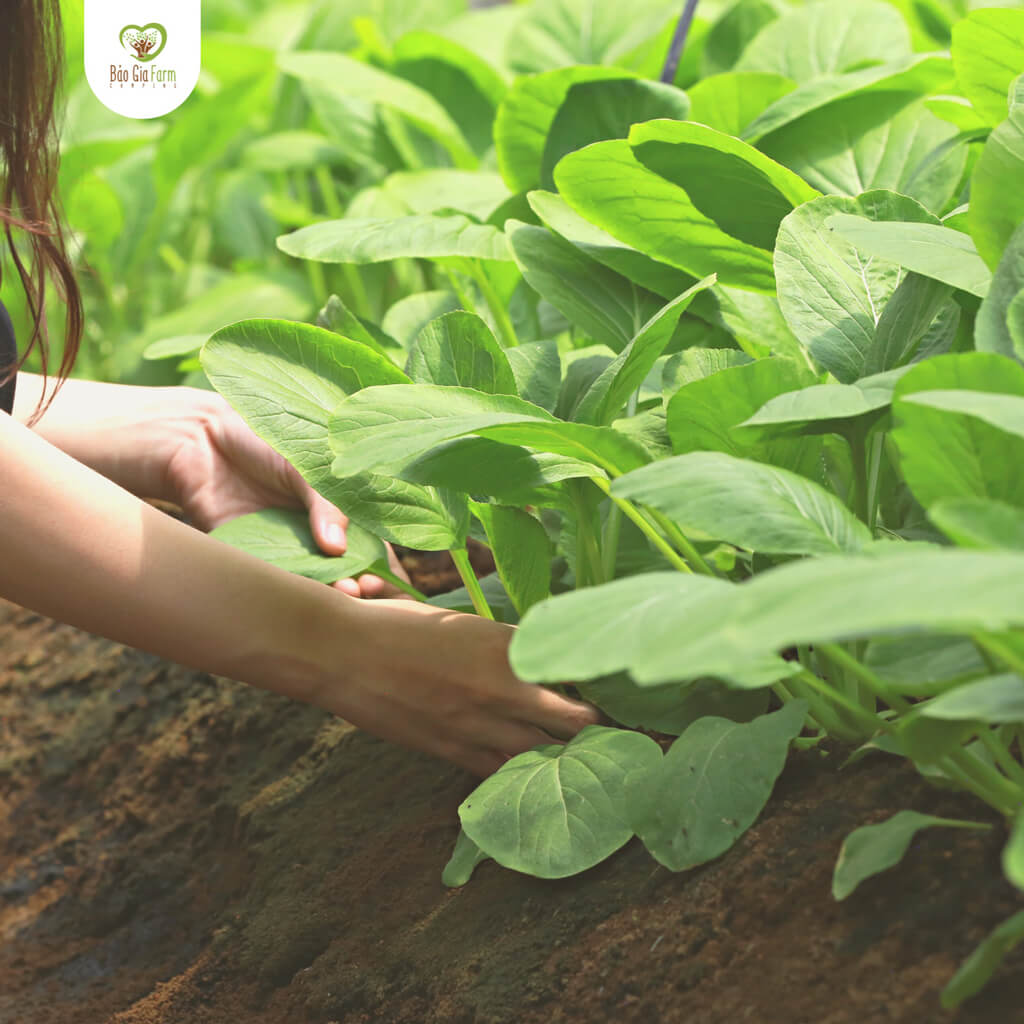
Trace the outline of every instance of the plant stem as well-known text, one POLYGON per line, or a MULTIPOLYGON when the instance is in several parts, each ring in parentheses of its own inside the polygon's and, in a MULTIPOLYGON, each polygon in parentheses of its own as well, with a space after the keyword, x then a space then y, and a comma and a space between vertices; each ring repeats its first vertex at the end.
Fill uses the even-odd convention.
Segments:
POLYGON ((494 288, 484 269, 476 260, 472 262, 472 276, 479 288, 494 318, 502 339, 503 346, 507 348, 519 346, 519 341, 508 312, 494 288))
POLYGON ((412 585, 390 571, 390 569, 386 570, 380 567, 371 570, 373 574, 379 576, 415 600, 421 602, 427 602, 427 597, 412 585))
POLYGON ((854 477, 853 500, 853 512, 867 525, 869 518, 867 456, 865 437, 861 430, 853 431, 846 437, 851 453, 854 477))
POLYGON ((951 753, 943 760, 953 765, 972 782, 971 789, 994 808, 1008 816, 1016 814, 1020 805, 1020 794, 1017 788, 1003 776, 964 749, 960 749, 951 753))
POLYGON ((459 279, 458 274, 454 271, 445 269, 445 275, 452 289, 455 293, 464 310, 468 312, 476 312, 476 305, 459 279))
POLYGON ((588 507, 584 490, 585 484, 582 480, 571 481, 569 487, 576 513, 577 589, 601 583, 606 579, 602 556, 597 544, 592 509, 588 507))
POLYGON ((885 433, 877 433, 872 440, 869 471, 868 502, 868 516, 867 525, 873 535, 876 525, 879 506, 878 488, 885 441, 885 433))
POLYGON ((831 735, 843 734, 844 728, 823 699, 797 680, 788 679, 784 682, 773 683, 772 689, 783 703, 788 703, 798 699, 803 699, 808 703, 809 709, 806 721, 808 727, 822 729, 831 735))
POLYGON ((696 571, 704 575, 717 576, 715 572, 706 562, 694 546, 676 524, 661 512, 655 509, 647 509, 649 514, 663 531, 676 545, 688 560, 696 571))
POLYGON ((668 543, 642 514, 629 502, 612 495, 608 481, 601 478, 595 478, 594 482, 612 501, 644 534, 675 568, 688 574, 692 574, 693 570, 677 552, 668 543))
POLYGON ((661 77, 662 83, 673 84, 676 76, 697 6, 699 0, 687 0, 682 14, 677 25, 666 60, 661 77))
MULTIPOLYGON (((315 169, 314 173, 321 195, 325 210, 332 219, 340 219, 344 217, 344 207, 338 194, 335 182, 328 167, 319 164, 315 169)), ((342 272, 350 291, 355 313, 365 318, 372 318, 372 308, 361 273, 356 265, 348 263, 342 265, 342 272)))
POLYGON ((1015 759, 1010 751, 988 727, 984 726, 979 732, 979 739, 990 753, 997 764, 1016 786, 1021 789, 1022 800, 1024 797, 1024 766, 1015 759))
POLYGON ((862 683, 877 697, 899 712, 906 713, 912 709, 912 705, 901 696, 893 691, 884 680, 861 663, 841 646, 836 644, 818 644, 815 649, 834 665, 841 668, 862 683))
POLYGON ((983 657, 985 651, 1006 663, 1012 670, 1018 674, 1024 675, 1024 660, 1010 647, 1006 645, 996 637, 977 635, 972 638, 976 646, 983 652, 983 657))
POLYGON ((451 549, 451 556, 478 615, 482 617, 493 621, 495 617, 488 603, 471 564, 468 552, 465 548, 451 549))
POLYGON ((792 686, 792 681, 798 679, 815 691, 844 709, 856 724, 862 735, 871 736, 880 730, 891 732, 892 726, 877 715, 865 710, 862 706, 812 673, 803 670, 789 679, 792 686))

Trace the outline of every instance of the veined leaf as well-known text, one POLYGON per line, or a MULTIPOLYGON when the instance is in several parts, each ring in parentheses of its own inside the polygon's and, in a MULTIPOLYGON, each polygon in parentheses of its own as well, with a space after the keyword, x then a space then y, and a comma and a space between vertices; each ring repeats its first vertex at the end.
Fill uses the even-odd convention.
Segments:
POLYGON ((953 26, 951 52, 959 87, 988 125, 997 125, 1005 119, 1008 112, 1007 93, 1012 82, 1024 69, 1021 56, 1024 51, 1024 11, 1004 8, 984 8, 970 11, 953 26))
POLYGON ((388 176, 380 185, 381 189, 404 205, 410 214, 430 214, 442 211, 457 211, 485 221, 510 195, 500 176, 492 171, 445 168, 433 168, 424 170, 396 172, 388 176))
POLYGON ((922 275, 945 283, 982 298, 987 294, 992 280, 992 274, 979 255, 970 237, 958 231, 933 223, 875 222, 864 217, 845 214, 835 214, 827 218, 826 226, 859 251, 878 260, 896 264, 922 275))
POLYGON ((277 247, 288 255, 317 262, 367 264, 402 258, 444 259, 454 257, 503 261, 512 259, 504 234, 492 226, 474 223, 464 216, 411 215, 392 219, 348 218, 315 224, 279 238, 277 247))
POLYGON ((729 849, 759 817, 784 766, 791 741, 800 733, 808 707, 803 701, 794 701, 778 711, 743 724, 716 717, 703 717, 688 728, 649 775, 630 784, 629 820, 653 858, 673 871, 687 870, 717 857, 729 849))
POLYGON ((484 526, 493 553, 498 573, 519 615, 525 614, 528 609, 550 596, 551 574, 551 545, 543 525, 532 515, 520 508, 473 502, 470 508, 484 526))
POLYGON ((414 343, 410 352, 407 371, 414 382, 471 388, 489 394, 518 395, 516 381, 506 355, 483 320, 473 313, 458 311, 445 314, 425 326, 414 343))
POLYGON ((628 820, 627 788, 649 776, 661 761, 661 750, 653 740, 639 733, 590 725, 568 744, 544 746, 515 757, 484 782, 460 805, 459 814, 464 832, 482 851, 506 867, 543 878, 560 878, 579 873, 599 863, 625 844, 634 835, 628 820))
MULTIPOLYGON (((739 138, 750 124, 769 106, 796 88, 796 81, 773 73, 736 71, 718 74, 703 79, 687 90, 691 104, 690 119, 739 138)), ((737 3, 733 9, 743 7, 744 3, 737 3)))
POLYGON ((715 272, 722 283, 769 292, 774 290, 770 253, 731 237, 694 205, 685 191, 643 166, 636 158, 627 141, 615 140, 595 144, 564 158, 555 170, 555 179, 561 194, 580 214, 625 243, 701 279, 715 272))
POLYGON ((1011 238, 993 275, 991 287, 977 314, 975 325, 975 345, 978 350, 1010 357, 1024 364, 1024 337, 1015 337, 1011 329, 1010 316, 1011 306, 1018 302, 1018 297, 1024 289, 1024 221, 1011 238))
POLYGON ((1018 186, 1024 174, 1024 104, 1012 107, 1008 117, 993 130, 985 144, 971 179, 971 198, 968 214, 968 223, 971 234, 983 259, 993 270, 997 268, 1014 235, 1024 220, 1024 196, 1018 186))
POLYGON ((846 899, 863 881, 896 865, 902 860, 915 836, 924 828, 947 827, 985 829, 987 825, 942 818, 907 810, 899 812, 885 822, 856 829, 844 841, 833 875, 832 893, 837 902, 846 899))
POLYGON ((459 298, 451 291, 427 291, 411 295, 395 303, 384 316, 382 327, 387 334, 395 339, 402 348, 409 350, 415 339, 428 323, 445 314, 460 309, 459 298))
POLYGON ((1024 723, 1024 679, 1012 672, 993 676, 960 685, 933 699, 919 705, 921 717, 949 721, 974 721, 992 724, 1013 723, 1024 723))
POLYGON ((1011 549, 1024 551, 1024 511, 1002 502, 974 496, 962 496, 937 501, 928 508, 928 517, 938 528, 958 546, 985 549, 1011 549))
POLYGON ((816 555, 858 551, 872 540, 868 529, 831 492, 800 476, 768 465, 715 452, 698 452, 658 461, 615 480, 612 494, 659 509, 687 532, 696 531, 709 537, 764 554, 793 554, 816 555))

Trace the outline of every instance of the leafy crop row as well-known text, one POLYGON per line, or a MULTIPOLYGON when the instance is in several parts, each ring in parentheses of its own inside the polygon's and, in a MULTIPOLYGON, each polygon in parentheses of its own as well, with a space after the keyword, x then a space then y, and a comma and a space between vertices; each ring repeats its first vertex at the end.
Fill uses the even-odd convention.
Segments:
MULTIPOLYGON (((321 559, 299 516, 275 511, 233 522, 220 535, 285 567, 327 581, 386 566, 383 541, 452 553, 467 585, 438 603, 519 624, 511 663, 526 681, 573 686, 617 723, 514 758, 461 805, 462 830, 445 881, 462 885, 483 858, 541 877, 560 878, 592 867, 637 835, 658 862, 679 872, 721 855, 758 818, 791 749, 834 737, 864 756, 907 757, 928 780, 969 791, 1006 821, 1005 877, 1024 891, 1024 77, 1024 10, 856 0, 792 5, 766 0, 702 5, 672 82, 659 81, 681 12, 675 0, 550 0, 456 16, 458 2, 420 3, 417 29, 389 38, 367 19, 345 54, 306 33, 277 56, 279 105, 301 113, 289 129, 248 143, 245 152, 278 186, 263 205, 295 228, 277 240, 281 273, 298 273, 324 304, 317 326, 284 319, 249 319, 220 329, 202 346, 201 369, 255 429, 354 522, 346 557, 321 559), (465 552, 471 535, 491 546, 498 574, 477 584, 465 552), (677 737, 665 752, 648 732, 677 737)), ((849 836, 835 870, 835 898, 898 861, 919 829, 992 827, 905 812, 849 836)), ((1024 909, 992 933, 944 993, 950 1007, 979 989, 1024 933, 1024 909)), ((185 331, 161 351, 188 356, 203 339, 185 331)))

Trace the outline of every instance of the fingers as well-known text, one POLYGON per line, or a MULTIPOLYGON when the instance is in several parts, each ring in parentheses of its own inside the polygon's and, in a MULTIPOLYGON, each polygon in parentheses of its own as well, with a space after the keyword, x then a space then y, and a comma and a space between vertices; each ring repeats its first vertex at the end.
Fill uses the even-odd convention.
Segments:
POLYGON ((356 595, 365 599, 381 599, 414 600, 411 596, 405 593, 393 584, 373 574, 364 574, 358 578, 356 595))
POLYGON ((542 729, 547 733, 559 739, 571 739, 587 726, 601 723, 601 716, 597 708, 584 702, 571 699, 540 686, 529 686, 520 694, 517 713, 520 717, 542 729))
POLYGON ((338 508, 317 492, 295 471, 292 482, 298 496, 309 511, 310 526, 317 545, 324 554, 334 556, 344 555, 347 546, 346 535, 348 519, 338 508))
POLYGON ((334 583, 333 588, 348 596, 358 598, 362 597, 360 585, 357 580, 349 578, 340 580, 334 583))

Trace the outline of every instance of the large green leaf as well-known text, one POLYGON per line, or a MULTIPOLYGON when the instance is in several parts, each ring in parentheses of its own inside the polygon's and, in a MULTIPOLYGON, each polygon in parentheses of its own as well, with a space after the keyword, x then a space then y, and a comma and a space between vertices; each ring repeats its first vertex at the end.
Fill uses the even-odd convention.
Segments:
POLYGON ((899 59, 911 53, 910 36, 903 18, 892 5, 874 0, 855 0, 839 3, 826 0, 801 7, 767 24, 748 45, 735 70, 771 72, 802 82, 899 59))
POLYGON ((1024 478, 1006 470, 1024 459, 1024 437, 1015 436, 984 418, 984 403, 990 399, 1011 401, 1011 412, 1024 404, 1024 367, 1002 356, 977 352, 939 357, 917 365, 900 380, 895 393, 893 438, 899 450, 901 472, 919 502, 928 507, 940 499, 954 497, 985 497, 1024 507, 1024 478), (950 403, 933 396, 959 396, 950 403))
POLYGON ((770 254, 727 234, 692 202, 684 190, 640 164, 626 141, 614 140, 595 144, 564 158, 555 170, 555 180, 562 195, 580 214, 625 243, 700 279, 715 272, 723 283, 769 292, 775 290, 770 254))
POLYGON ((1012 236, 994 273, 990 289, 977 314, 975 324, 975 345, 978 350, 1008 356, 1024 363, 1024 337, 1015 338, 1010 326, 1010 309, 1024 289, 1024 221, 1012 236))
POLYGON ((459 298, 451 291, 428 291, 417 293, 400 300, 390 307, 382 322, 382 327, 386 334, 392 337, 406 350, 410 349, 415 339, 429 322, 445 314, 460 309, 459 298))
POLYGON ((971 11, 953 26, 951 52, 959 87, 988 125, 997 125, 1006 118, 1008 110, 1007 95, 1012 82, 1024 69, 1024 11, 1015 9, 985 8, 971 11))
POLYGON ((396 112, 420 130, 444 145, 459 167, 474 167, 477 160, 462 132, 443 106, 428 93, 407 81, 340 53, 320 52, 286 52, 278 55, 278 65, 282 72, 296 77, 304 83, 340 97, 377 105, 396 112))
POLYGON ((514 375, 519 395, 528 401, 550 412, 554 410, 561 381, 561 357, 556 343, 553 339, 523 344, 505 351, 514 375))
POLYGON ((659 121, 635 126, 629 134, 629 141, 637 158, 642 164, 683 189, 697 208, 709 217, 728 235, 764 249, 773 250, 780 223, 796 206, 815 198, 820 194, 795 174, 742 141, 701 124, 659 121))
POLYGON ((1019 911, 993 930, 964 962, 942 993, 941 1001, 944 1009, 953 1009, 980 991, 989 981, 1005 958, 1024 938, 1024 911, 1019 911))
POLYGON ((522 192, 541 186, 542 166, 547 137, 558 111, 573 85, 583 82, 625 78, 629 73, 619 69, 583 65, 521 78, 508 92, 498 110, 494 128, 495 145, 499 169, 510 191, 522 192))
POLYGON ((349 395, 367 386, 405 383, 409 379, 392 362, 362 344, 310 325, 274 320, 248 320, 217 331, 204 346, 201 357, 203 368, 214 387, 237 409, 256 433, 284 456, 316 487, 328 473, 332 455, 326 438, 330 412, 349 395))
POLYGON ((662 761, 650 772, 630 784, 629 820, 651 855, 672 871, 685 871, 711 860, 728 850, 759 817, 785 764, 791 741, 801 732, 807 709, 805 702, 795 700, 781 710, 744 724, 707 716, 694 723, 678 738, 662 761))
POLYGON ((551 125, 544 148, 541 176, 543 188, 551 188, 554 183, 553 174, 556 164, 567 154, 599 141, 628 138, 632 125, 661 118, 683 121, 689 114, 690 104, 686 93, 672 85, 630 78, 577 82, 569 90, 551 125))
POLYGON ((728 72, 707 77, 688 89, 691 106, 690 116, 692 120, 739 138, 744 131, 767 107, 793 90, 797 85, 792 80, 776 74, 757 72, 728 72))
POLYGON ((952 287, 940 281, 914 273, 907 273, 887 302, 878 321, 872 346, 866 354, 864 371, 875 378, 883 377, 886 372, 947 352, 952 348, 961 319, 962 307, 952 296, 952 287))
POLYGON ((881 261, 896 264, 924 276, 929 277, 983 298, 991 286, 992 274, 980 257, 970 237, 961 232, 933 223, 874 222, 863 217, 836 213, 827 219, 825 226, 860 252, 881 261))
POLYGON ((482 851, 507 868, 544 878, 563 878, 595 866, 626 843, 634 833, 628 822, 628 789, 651 775, 661 761, 661 750, 653 740, 639 733, 590 725, 568 744, 544 746, 515 757, 484 782, 460 805, 459 814, 464 832, 482 851))
POLYGON ((660 685, 679 679, 680 673, 733 678, 772 653, 797 644, 816 644, 871 636, 928 630, 956 634, 1024 626, 1024 554, 904 548, 900 545, 883 545, 876 553, 807 559, 765 572, 743 585, 679 582, 671 572, 638 577, 546 601, 526 616, 512 646, 512 665, 522 678, 537 682, 579 678, 626 669, 640 685, 660 685), (605 629, 615 638, 613 652, 595 642, 595 635, 605 629), (628 611, 622 611, 630 587, 637 588, 628 611))
POLYGON ((986 142, 971 179, 971 198, 968 214, 970 232, 982 257, 993 270, 997 268, 1014 235, 1024 220, 1024 194, 1018 185, 1024 177, 1024 104, 1012 107, 1009 117, 995 128, 986 142))
POLYGON ((653 259, 644 253, 622 242, 584 218, 569 206, 562 197, 553 193, 538 190, 530 193, 528 197, 531 208, 546 226, 579 249, 586 255, 644 288, 667 299, 673 298, 692 286, 695 278, 667 264, 653 259))
POLYGON ((951 721, 975 721, 993 724, 1011 723, 1015 724, 1024 723, 1024 679, 1012 672, 989 677, 963 684, 919 706, 922 717, 951 721))
POLYGON ((850 834, 843 843, 833 874, 832 893, 837 902, 846 899, 863 881, 892 867, 900 862, 918 833, 923 829, 940 826, 986 828, 990 826, 942 818, 907 810, 899 812, 884 822, 859 828, 850 834))
POLYGON ((639 388, 670 341, 680 318, 696 295, 714 283, 712 276, 695 285, 666 305, 640 329, 619 356, 601 373, 576 407, 573 418, 581 422, 608 425, 626 403, 630 395, 639 388))
POLYGON ((929 519, 958 546, 985 549, 999 549, 1006 548, 1024 551, 1024 511, 1002 502, 973 496, 943 499, 931 505, 928 510, 929 519))
POLYGON ((544 298, 593 339, 620 352, 662 305, 661 299, 588 256, 581 250, 545 228, 509 221, 507 225, 509 242, 518 266, 529 284, 544 298))
POLYGON ((819 555, 858 551, 872 539, 868 530, 834 495, 807 479, 776 467, 715 452, 696 452, 656 462, 617 479, 613 485, 612 494, 661 510, 684 529, 764 554, 790 554, 819 555))
POLYGON ((478 170, 474 171, 449 168, 433 168, 424 170, 396 172, 387 177, 380 185, 384 192, 400 201, 413 214, 426 214, 444 211, 456 211, 484 221, 509 197, 508 190, 500 176, 492 171, 478 170))
POLYGON ((442 316, 425 326, 412 346, 406 370, 414 382, 471 388, 489 394, 518 395, 515 377, 504 352, 483 320, 472 312, 456 311, 442 316))
POLYGON ((287 254, 298 258, 330 263, 373 263, 401 258, 441 259, 455 257, 499 261, 512 259, 505 236, 493 226, 476 223, 463 216, 410 215, 391 219, 351 218, 318 223, 279 238, 278 247, 287 254))
POLYGON ((347 551, 342 557, 327 557, 319 551, 310 529, 308 513, 284 509, 266 509, 260 512, 240 517, 212 531, 212 536, 287 571, 328 584, 358 575, 377 565, 387 565, 387 552, 383 541, 350 522, 346 531, 347 551))
POLYGON ((790 328, 813 358, 843 383, 851 383, 863 376, 882 310, 904 275, 900 267, 873 259, 828 229, 828 221, 836 214, 851 214, 875 221, 911 221, 938 224, 937 220, 912 199, 884 191, 874 191, 855 198, 824 196, 795 209, 781 224, 775 254, 775 267, 780 305, 790 328))
POLYGON ((748 45, 766 25, 788 11, 788 6, 775 0, 737 0, 719 14, 704 41, 700 63, 702 79, 732 70, 748 45))
POLYGON ((626 472, 648 461, 642 449, 611 428, 566 423, 537 407, 512 396, 487 395, 469 389, 428 385, 398 385, 396 389, 368 389, 337 406, 330 422, 330 443, 337 456, 333 472, 346 475, 374 468, 406 463, 442 443, 467 434, 478 434, 515 445, 526 445, 556 454, 585 460, 614 473, 626 472))
POLYGON ((551 545, 544 527, 537 518, 520 508, 473 502, 470 508, 484 526, 500 578, 519 615, 525 614, 528 609, 550 595, 551 573, 551 545))
POLYGON ((737 457, 755 459, 812 476, 820 451, 820 442, 801 438, 763 441, 743 430, 733 429, 751 417, 771 399, 779 395, 804 388, 815 382, 815 375, 805 366, 790 360, 772 358, 727 368, 685 385, 667 403, 667 428, 677 455, 700 450, 721 451, 737 457))

